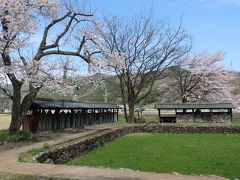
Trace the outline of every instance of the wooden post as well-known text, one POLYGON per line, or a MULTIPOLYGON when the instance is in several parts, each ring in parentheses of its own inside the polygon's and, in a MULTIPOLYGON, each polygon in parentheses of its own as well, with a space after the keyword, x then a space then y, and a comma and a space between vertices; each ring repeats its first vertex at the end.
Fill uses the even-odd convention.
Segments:
POLYGON ((45 112, 44 110, 41 110, 41 120, 42 124, 41 125, 42 129, 40 130, 44 131, 47 130, 48 124, 46 117, 45 112))
POLYGON ((114 119, 112 115, 113 113, 113 109, 111 109, 110 112, 111 114, 110 115, 111 119, 110 117, 110 122, 113 122, 113 118, 114 119))
POLYGON ((114 122, 114 109, 111 109, 111 122, 114 122))
POLYGON ((102 109, 99 109, 99 124, 102 124, 102 109))
POLYGON ((161 117, 160 119, 161 115, 161 111, 162 110, 158 109, 159 121, 160 123, 161 121, 161 117))
MULTIPOLYGON (((60 117, 60 110, 59 109, 55 109, 55 113, 51 116, 53 116, 52 120, 53 124, 53 128, 54 130, 58 130, 58 126, 59 122, 58 122, 60 119, 59 115, 60 117)), ((50 110, 51 112, 51 109, 50 110)))
MULTIPOLYGON (((177 118, 177 109, 175 109, 175 122, 176 124, 177 118)), ((174 123, 173 121, 172 119, 172 123, 174 123)))
POLYGON ((194 114, 193 112, 194 119, 193 117, 194 121, 195 122, 196 122, 195 117, 195 113, 193 108, 193 110, 194 114))
POLYGON ((97 120, 98 118, 98 124, 102 124, 100 123, 101 119, 101 109, 98 109, 97 120))
POLYGON ((113 122, 116 122, 115 115, 116 109, 113 109, 113 122))
POLYGON ((72 108, 71 110, 70 123, 70 128, 73 128, 74 126, 74 121, 73 123, 74 119, 74 113, 73 115, 74 112, 72 108))
POLYGON ((119 114, 119 109, 117 109, 117 123, 119 120, 119 115, 118 112, 119 114))
POLYGON ((211 108, 210 110, 210 120, 212 123, 212 114, 213 110, 211 108))
POLYGON ((82 116, 83 118, 82 117, 84 125, 86 125, 86 109, 83 109, 82 112, 82 116))
POLYGON ((93 119, 93 124, 96 124, 96 111, 95 113, 96 109, 93 109, 94 116, 93 119))
POLYGON ((83 109, 81 109, 80 118, 80 120, 81 128, 84 129, 85 122, 84 118, 84 114, 82 114, 86 111, 83 109))
POLYGON ((84 120, 84 116, 83 112, 84 114, 84 109, 82 109, 78 111, 79 114, 77 122, 77 126, 81 128, 83 128, 85 123, 84 120))
POLYGON ((232 109, 228 109, 230 110, 231 122, 232 124, 232 109))
POLYGON ((113 109, 113 121, 111 122, 115 122, 115 109, 113 109))
POLYGON ((110 124, 111 120, 112 114, 111 116, 112 109, 109 109, 109 122, 110 124))
POLYGON ((108 123, 109 118, 108 109, 106 109, 105 115, 106 115, 105 119, 106 117, 105 121, 106 120, 105 122, 108 123))
POLYGON ((39 131, 43 131, 44 122, 43 121, 42 113, 41 109, 38 110, 39 116, 39 124, 38 129, 39 131))
POLYGON ((105 122, 105 109, 103 109, 103 113, 102 116, 103 114, 102 121, 104 124, 105 122))
POLYGON ((192 116, 193 122, 195 122, 194 111, 194 109, 192 109, 192 116))

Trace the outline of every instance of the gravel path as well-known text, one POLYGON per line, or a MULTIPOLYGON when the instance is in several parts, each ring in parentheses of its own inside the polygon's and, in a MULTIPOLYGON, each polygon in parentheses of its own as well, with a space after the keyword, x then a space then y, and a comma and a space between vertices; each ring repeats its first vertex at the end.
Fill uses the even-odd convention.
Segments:
POLYGON ((20 154, 29 150, 33 148, 40 147, 47 143, 50 145, 56 145, 61 143, 65 143, 72 140, 94 134, 101 130, 118 127, 120 125, 114 124, 107 124, 103 125, 99 125, 87 128, 90 130, 75 134, 69 134, 68 136, 62 137, 56 140, 51 140, 43 142, 33 144, 6 151, 0 152, 0 172, 6 173, 25 174, 40 176, 57 177, 73 179, 80 179, 103 180, 128 180, 126 179, 135 180, 190 180, 224 180, 225 178, 213 176, 192 176, 177 174, 165 174, 146 172, 133 171, 129 170, 119 169, 120 170, 103 168, 83 167, 72 166, 58 165, 49 164, 29 163, 22 163, 17 161, 20 154))

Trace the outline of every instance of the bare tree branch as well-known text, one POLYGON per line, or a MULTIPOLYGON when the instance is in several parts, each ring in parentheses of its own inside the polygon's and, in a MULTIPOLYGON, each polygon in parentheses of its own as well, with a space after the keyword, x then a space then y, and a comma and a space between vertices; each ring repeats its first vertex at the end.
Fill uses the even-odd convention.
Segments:
MULTIPOLYGON (((121 55, 124 54, 125 58, 125 68, 123 69, 114 67, 116 74, 120 81, 120 86, 122 90, 122 100, 127 103, 129 107, 129 119, 132 123, 134 116, 134 106, 139 103, 150 94, 155 83, 161 76, 164 71, 174 62, 185 55, 190 50, 189 37, 180 24, 176 30, 171 29, 164 24, 153 22, 150 17, 142 17, 129 20, 130 21, 115 18, 105 18, 105 31, 96 30, 104 40, 105 43, 100 45, 104 54, 105 51, 121 55)), ((109 54, 105 53, 107 59, 109 54)))

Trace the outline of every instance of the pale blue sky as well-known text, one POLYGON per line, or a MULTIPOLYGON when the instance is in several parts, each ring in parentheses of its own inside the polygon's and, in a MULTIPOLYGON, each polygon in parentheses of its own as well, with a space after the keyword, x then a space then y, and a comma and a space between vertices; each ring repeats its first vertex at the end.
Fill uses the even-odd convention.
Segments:
POLYGON ((107 15, 107 14, 125 16, 131 16, 140 12, 147 12, 153 7, 155 19, 168 18, 173 25, 179 23, 180 18, 183 17, 183 25, 188 32, 193 36, 193 42, 194 50, 206 50, 213 52, 220 50, 224 51, 227 53, 225 57, 224 64, 229 70, 232 64, 233 70, 240 71, 240 0, 89 0, 91 7, 107 15))

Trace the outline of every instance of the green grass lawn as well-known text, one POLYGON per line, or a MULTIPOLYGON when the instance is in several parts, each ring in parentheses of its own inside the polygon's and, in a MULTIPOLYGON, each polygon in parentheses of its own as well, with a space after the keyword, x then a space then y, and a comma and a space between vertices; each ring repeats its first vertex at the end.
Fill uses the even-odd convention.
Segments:
POLYGON ((167 173, 174 172, 178 172, 183 174, 208 175, 214 175, 223 176, 229 178, 240 177, 240 135, 234 134, 229 135, 227 134, 132 134, 117 139, 110 143, 106 144, 99 148, 69 162, 68 165, 100 166, 114 168, 125 168, 143 171, 167 173))

